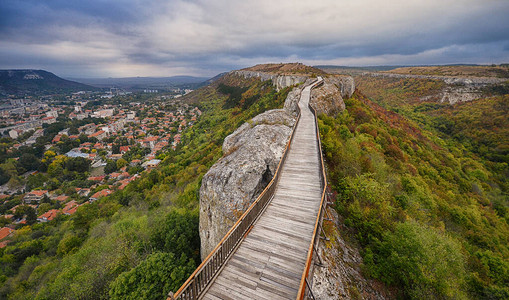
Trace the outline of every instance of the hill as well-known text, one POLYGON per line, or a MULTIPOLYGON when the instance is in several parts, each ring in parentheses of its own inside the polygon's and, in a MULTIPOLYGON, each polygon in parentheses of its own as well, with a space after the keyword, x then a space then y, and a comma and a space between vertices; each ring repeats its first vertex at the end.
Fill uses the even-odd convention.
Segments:
POLYGON ((50 94, 86 90, 84 91, 97 90, 94 87, 80 83, 63 79, 50 72, 42 70, 0 70, 0 94, 31 95, 50 94))
POLYGON ((474 110, 482 110, 482 106, 469 107, 477 102, 450 107, 456 114, 446 109, 443 116, 459 126, 448 135, 436 133, 432 126, 440 126, 440 122, 432 118, 423 118, 417 123, 396 112, 387 110, 369 99, 358 90, 351 99, 345 100, 346 108, 344 113, 335 118, 322 115, 319 122, 323 149, 328 169, 330 186, 336 195, 336 210, 341 217, 340 230, 358 243, 363 257, 365 274, 381 281, 393 288, 399 299, 507 299, 509 295, 508 283, 509 279, 509 213, 507 163, 485 160, 472 151, 468 144, 455 139, 456 131, 462 131, 466 139, 476 139, 480 145, 488 146, 487 150, 506 147, 507 138, 502 131, 496 140, 497 126, 504 124, 503 115, 507 116, 506 99, 488 100, 487 107, 500 107, 498 113, 493 113, 493 122, 483 120, 483 113, 470 114, 474 110), (477 137, 486 131, 492 133, 486 140, 477 137), (479 133, 468 128, 467 123, 479 126, 479 133))
POLYGON ((446 76, 478 77, 488 77, 509 78, 509 64, 505 64, 501 65, 456 65, 434 66, 405 67, 403 67, 387 70, 386 72, 390 73, 414 75, 446 76))

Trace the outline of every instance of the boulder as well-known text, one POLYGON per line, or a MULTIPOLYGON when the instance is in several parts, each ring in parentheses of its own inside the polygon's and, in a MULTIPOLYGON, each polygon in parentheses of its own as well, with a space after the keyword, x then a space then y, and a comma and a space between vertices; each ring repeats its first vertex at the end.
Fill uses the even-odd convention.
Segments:
POLYGON ((323 113, 329 115, 334 116, 345 109, 345 104, 342 98, 347 98, 351 97, 355 89, 355 86, 353 78, 348 76, 333 76, 324 78, 324 83, 318 87, 313 89, 311 94, 310 105, 316 110, 318 114, 323 113))

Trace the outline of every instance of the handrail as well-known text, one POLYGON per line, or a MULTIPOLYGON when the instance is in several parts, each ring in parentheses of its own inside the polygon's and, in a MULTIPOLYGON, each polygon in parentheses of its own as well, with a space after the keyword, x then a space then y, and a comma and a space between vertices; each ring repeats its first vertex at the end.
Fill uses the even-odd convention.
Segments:
POLYGON ((285 162, 290 149, 301 114, 299 106, 297 104, 298 115, 289 140, 273 177, 271 181, 257 198, 231 228, 217 245, 185 282, 174 295, 167 299, 182 299, 186 300, 197 299, 200 295, 208 286, 218 272, 234 251, 237 246, 245 236, 273 196, 281 174, 281 168, 285 162))
MULTIPOLYGON (((321 202, 318 214, 315 222, 315 226, 312 238, 309 246, 307 258, 303 274, 302 275, 298 293, 296 300, 302 300, 306 296, 306 292, 311 293, 308 282, 308 277, 314 272, 310 271, 314 257, 314 250, 318 248, 319 238, 318 230, 322 226, 323 216, 326 209, 326 199, 327 179, 325 170, 321 145, 321 141, 320 136, 316 111, 309 103, 309 108, 314 116, 317 139, 317 145, 319 150, 320 162, 321 175, 320 177, 323 188, 322 193, 321 202)), ((323 82, 323 81, 313 86, 314 87, 318 85, 323 82)))

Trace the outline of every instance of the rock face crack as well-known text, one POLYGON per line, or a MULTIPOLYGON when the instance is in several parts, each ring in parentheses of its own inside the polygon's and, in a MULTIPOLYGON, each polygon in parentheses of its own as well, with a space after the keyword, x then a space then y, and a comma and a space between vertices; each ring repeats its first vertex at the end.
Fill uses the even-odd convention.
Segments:
POLYGON ((255 190, 255 194, 261 194, 261 193, 270 182, 273 176, 273 175, 268 164, 264 173, 263 173, 260 181, 255 190))

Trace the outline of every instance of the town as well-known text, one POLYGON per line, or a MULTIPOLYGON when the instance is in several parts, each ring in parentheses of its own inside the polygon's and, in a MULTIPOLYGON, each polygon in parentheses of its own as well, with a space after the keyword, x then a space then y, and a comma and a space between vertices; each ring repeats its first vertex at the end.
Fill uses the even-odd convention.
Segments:
POLYGON ((102 95, 90 92, 79 92, 70 94, 62 100, 41 99, 4 99, 0 106, 0 248, 6 247, 13 233, 26 225, 51 221, 58 217, 74 214, 80 206, 89 204, 118 190, 122 190, 132 181, 137 179, 142 172, 156 168, 169 151, 175 151, 182 141, 182 132, 193 125, 202 113, 199 108, 180 102, 179 95, 150 92, 135 94, 127 93, 102 95))

